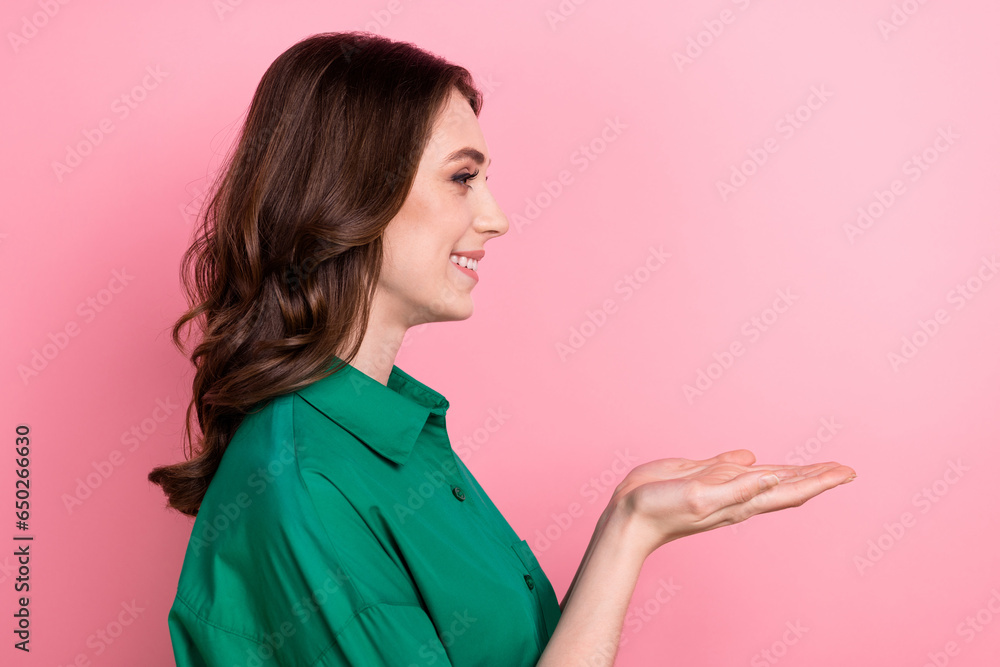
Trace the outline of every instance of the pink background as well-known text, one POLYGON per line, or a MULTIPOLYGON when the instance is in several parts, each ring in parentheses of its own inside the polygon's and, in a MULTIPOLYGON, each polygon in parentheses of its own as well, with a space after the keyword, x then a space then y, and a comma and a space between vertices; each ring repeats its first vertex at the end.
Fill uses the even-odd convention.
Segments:
POLYGON ((538 557, 562 598, 607 498, 628 467, 661 457, 705 458, 727 449, 750 447, 762 462, 839 460, 856 468, 858 479, 797 508, 667 545, 649 558, 635 592, 617 665, 995 665, 1000 651, 1000 543, 994 534, 998 437, 1000 281, 993 279, 998 251, 998 8, 995 3, 682 1, 663 6, 642 2, 245 1, 59 3, 20 0, 3 3, 3 184, 7 211, 0 226, 4 364, 5 508, 13 507, 13 427, 26 422, 32 430, 32 653, 12 650, 13 526, 0 556, 3 664, 171 665, 166 621, 191 526, 145 478, 152 466, 178 460, 192 370, 169 341, 169 328, 184 307, 177 271, 210 175, 220 164, 265 67, 292 43, 315 32, 361 28, 414 42, 468 67, 487 92, 481 123, 494 159, 489 182, 511 221, 509 234, 489 244, 471 320, 412 329, 397 364, 450 398, 449 429, 456 449, 538 557), (82 479, 102 467, 111 473, 78 505, 65 504, 82 479), (68 172, 56 173, 71 148, 85 154, 68 172), (37 351, 45 360, 40 372, 21 378, 37 351), (503 425, 487 432, 491 411, 505 413, 503 425), (856 223, 859 207, 872 208, 872 222, 856 223), (650 247, 670 255, 654 264, 650 247))

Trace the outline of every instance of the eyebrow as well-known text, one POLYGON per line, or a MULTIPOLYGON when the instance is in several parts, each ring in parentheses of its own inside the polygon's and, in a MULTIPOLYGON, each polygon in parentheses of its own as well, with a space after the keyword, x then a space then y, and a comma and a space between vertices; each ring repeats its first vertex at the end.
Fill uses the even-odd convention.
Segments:
POLYGON ((448 164, 468 158, 472 159, 477 165, 482 165, 485 160, 484 154, 480 151, 471 147, 466 147, 453 152, 446 157, 442 163, 442 166, 447 166, 448 164))

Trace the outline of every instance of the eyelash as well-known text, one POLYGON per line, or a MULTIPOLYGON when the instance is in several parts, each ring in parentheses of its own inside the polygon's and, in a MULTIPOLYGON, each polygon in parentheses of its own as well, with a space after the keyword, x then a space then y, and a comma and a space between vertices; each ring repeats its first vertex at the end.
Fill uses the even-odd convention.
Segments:
MULTIPOLYGON (((453 181, 463 184, 471 190, 471 186, 466 182, 475 178, 479 175, 480 171, 477 169, 474 173, 470 174, 463 174, 452 178, 453 181)), ((483 179, 488 181, 488 175, 483 179)))

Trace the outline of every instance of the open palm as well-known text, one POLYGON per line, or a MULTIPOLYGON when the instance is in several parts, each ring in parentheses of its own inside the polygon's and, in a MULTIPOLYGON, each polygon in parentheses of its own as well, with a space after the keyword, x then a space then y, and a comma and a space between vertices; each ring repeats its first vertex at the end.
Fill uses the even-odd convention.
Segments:
POLYGON ((685 536, 742 521, 754 515, 799 506, 824 491, 852 480, 856 474, 851 468, 835 462, 825 462, 804 466, 782 465, 755 465, 756 457, 748 449, 726 452, 705 460, 670 458, 651 461, 632 469, 614 491, 612 503, 619 502, 627 507, 650 552, 665 543, 685 536))

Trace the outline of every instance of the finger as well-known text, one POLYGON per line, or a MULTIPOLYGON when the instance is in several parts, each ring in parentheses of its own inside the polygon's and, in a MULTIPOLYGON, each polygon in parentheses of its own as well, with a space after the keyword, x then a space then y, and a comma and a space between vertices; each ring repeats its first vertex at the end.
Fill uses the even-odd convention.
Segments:
POLYGON ((822 474, 828 471, 839 470, 843 473, 846 482, 848 477, 852 479, 856 474, 853 469, 835 462, 816 464, 807 466, 785 469, 780 469, 772 471, 784 482, 792 482, 822 474))
POLYGON ((788 465, 767 465, 753 466, 754 470, 768 471, 773 472, 781 479, 789 479, 801 476, 806 476, 829 469, 836 468, 842 464, 834 462, 825 462, 802 466, 788 465))
POLYGON ((721 486, 728 492, 728 506, 739 506, 748 503, 756 496, 778 485, 781 481, 777 475, 773 472, 767 470, 746 472, 736 476, 721 486))
POLYGON ((796 465, 764 464, 749 466, 750 471, 767 471, 774 472, 782 480, 813 474, 818 471, 836 468, 842 465, 836 462, 821 462, 802 466, 796 465))
MULTIPOLYGON (((687 471, 686 476, 705 482, 715 484, 726 484, 741 476, 750 473, 773 473, 781 480, 798 478, 826 468, 830 464, 818 464, 810 466, 749 466, 728 462, 719 462, 706 466, 700 466, 687 471)), ((746 479, 754 480, 752 476, 746 479)))
POLYGON ((799 506, 811 498, 852 478, 854 471, 846 466, 809 466, 815 469, 808 473, 789 479, 777 479, 780 472, 754 471, 744 473, 723 484, 716 485, 714 491, 719 494, 719 508, 702 521, 707 524, 723 525, 740 522, 758 514, 799 506))
POLYGON ((778 469, 801 469, 806 470, 815 468, 843 465, 835 461, 826 461, 824 462, 818 462, 810 464, 802 465, 767 464, 761 464, 753 466, 755 468, 761 468, 766 467, 778 469))
POLYGON ((735 469, 740 468, 746 468, 751 465, 755 459, 754 453, 744 449, 725 452, 710 458, 701 460, 681 458, 671 458, 657 459, 646 463, 642 466, 648 473, 656 475, 666 479, 681 476, 695 476, 710 468, 716 471, 721 467, 726 467, 735 471, 731 474, 723 476, 727 479, 736 474, 735 469))
POLYGON ((714 457, 696 462, 707 466, 719 462, 733 463, 748 466, 752 465, 757 460, 752 451, 745 449, 737 449, 724 452, 719 454, 714 457))
POLYGON ((850 467, 838 465, 834 467, 816 470, 808 474, 795 479, 783 480, 778 484, 757 495, 747 504, 752 510, 753 514, 770 512, 788 508, 800 506, 817 495, 854 479, 855 473, 850 467))

